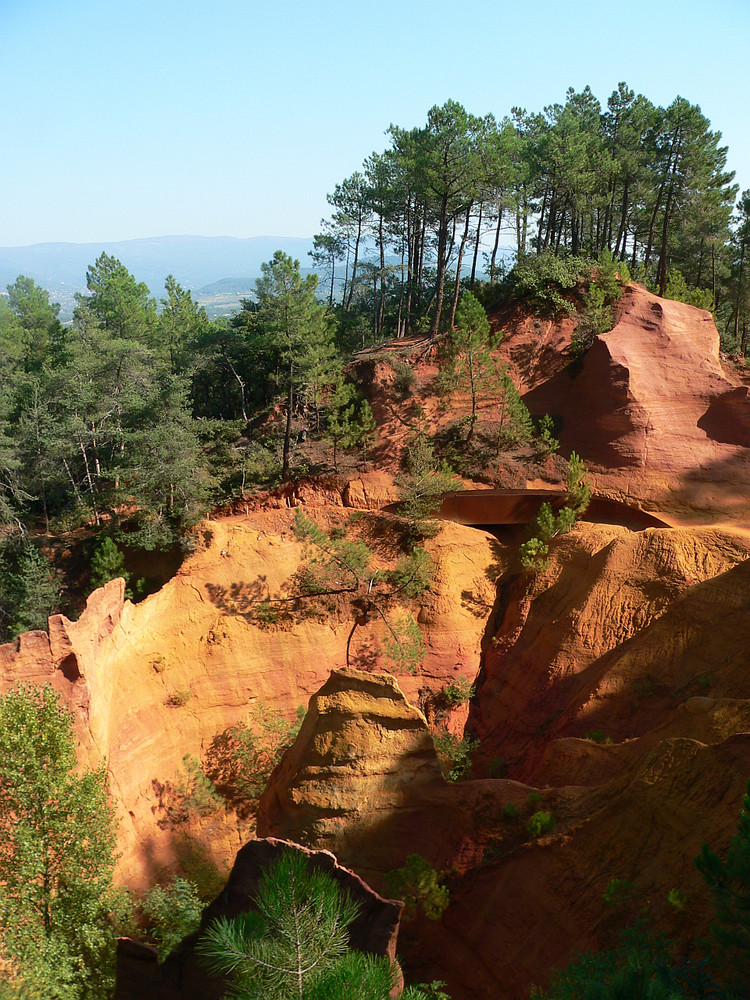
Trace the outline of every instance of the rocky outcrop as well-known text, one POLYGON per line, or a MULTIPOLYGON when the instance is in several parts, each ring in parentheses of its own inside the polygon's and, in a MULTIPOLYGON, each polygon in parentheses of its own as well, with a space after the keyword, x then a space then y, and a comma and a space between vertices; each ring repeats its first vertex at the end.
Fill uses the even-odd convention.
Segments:
POLYGON ((632 283, 625 291, 618 308, 619 320, 611 331, 597 336, 578 370, 574 365, 536 383, 523 397, 533 414, 551 413, 562 420, 560 439, 566 454, 575 449, 597 473, 597 484, 659 504, 661 509, 745 518, 744 496, 750 481, 750 400, 747 386, 737 384, 723 369, 719 357, 719 337, 711 314, 682 303, 661 298, 632 283))
POLYGON ((455 1000, 516 1000, 577 951, 614 944, 617 928, 646 907, 654 924, 680 941, 706 929, 710 916, 708 893, 692 861, 704 841, 723 851, 732 834, 750 766, 750 736, 746 731, 750 701, 693 697, 674 710, 662 726, 635 739, 604 745, 572 737, 548 742, 546 759, 538 763, 538 788, 507 779, 475 780, 453 785, 439 779, 420 713, 407 705, 391 678, 336 671, 313 700, 306 727, 275 773, 262 801, 261 822, 265 829, 296 835, 312 846, 333 845, 376 885, 411 852, 421 854, 446 872, 452 902, 439 922, 410 924, 402 949, 407 975, 418 979, 424 969, 446 981, 455 1000), (553 830, 535 840, 525 825, 537 809, 551 813, 553 830), (617 913, 605 903, 605 890, 615 878, 622 881, 624 899, 617 913), (671 906, 666 896, 675 888, 687 902, 689 919, 671 906))
POLYGON ((107 715, 112 693, 108 679, 99 671, 99 664, 121 620, 125 606, 124 581, 118 578, 93 592, 87 600, 85 609, 75 623, 61 614, 50 617, 47 632, 37 631, 22 634, 17 640, 0 646, 0 689, 4 690, 15 683, 49 684, 61 693, 74 712, 77 733, 92 762, 98 765, 107 755, 107 739, 102 724, 107 715))
POLYGON ((262 836, 280 836, 331 850, 347 864, 355 863, 367 855, 369 868, 377 867, 381 855, 390 866, 395 842, 414 833, 415 811, 421 813, 426 802, 440 798, 445 786, 424 715, 407 701, 394 677, 384 674, 375 675, 347 669, 334 671, 311 701, 302 729, 271 778, 259 806, 258 831, 262 836))
POLYGON ((395 960, 400 917, 403 907, 401 902, 382 898, 354 873, 339 865, 335 857, 327 851, 312 851, 291 842, 270 838, 252 840, 239 851, 225 888, 203 912, 199 931, 183 941, 162 966, 157 966, 155 950, 124 938, 118 943, 116 1000, 173 1000, 217 1000, 226 993, 223 982, 209 975, 196 957, 195 945, 203 930, 218 918, 231 919, 253 909, 259 881, 265 871, 285 851, 303 852, 308 861, 308 870, 319 870, 331 877, 358 906, 357 916, 349 928, 349 945, 353 949, 395 960))
POLYGON ((750 631, 750 539, 742 533, 709 529, 648 529, 639 533, 615 526, 583 524, 553 543, 551 567, 531 580, 511 570, 500 576, 493 630, 484 645, 483 668, 468 727, 482 738, 476 764, 488 774, 505 768, 508 777, 449 784, 438 778, 422 715, 406 703, 392 678, 338 670, 313 699, 305 727, 273 776, 262 802, 260 821, 264 831, 335 850, 376 886, 411 853, 418 853, 447 873, 452 903, 439 923, 410 929, 404 943, 407 972, 418 979, 423 968, 447 980, 455 1000, 515 1000, 579 950, 614 944, 617 927, 646 906, 655 925, 679 940, 707 929, 710 916, 709 896, 693 863, 703 841, 722 851, 732 835, 750 767, 750 704, 745 671, 750 631), (612 879, 623 879, 629 901, 615 916, 603 898, 612 879), (526 830, 527 820, 538 809, 552 814, 553 830, 536 841, 526 830), (666 901, 673 888, 688 899, 689 921, 666 901))

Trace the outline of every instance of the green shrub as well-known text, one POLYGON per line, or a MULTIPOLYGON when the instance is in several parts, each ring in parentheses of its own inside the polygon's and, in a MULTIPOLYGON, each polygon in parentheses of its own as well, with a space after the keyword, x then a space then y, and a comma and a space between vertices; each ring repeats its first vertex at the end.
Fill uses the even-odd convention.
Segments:
POLYGON ((413 547, 409 553, 400 557, 395 568, 390 574, 390 581, 394 588, 394 593, 409 599, 415 599, 421 596, 428 588, 435 574, 435 568, 432 559, 427 550, 421 547, 413 547))
POLYGON ((682 911, 685 907, 687 901, 684 892, 676 888, 671 888, 667 894, 667 901, 675 910, 682 911))
POLYGON ((50 563, 42 551, 27 538, 3 540, 0 535, 0 641, 8 641, 25 631, 48 628, 48 617, 59 609, 61 575, 50 563))
POLYGON ((708 311, 714 311, 714 302, 712 292, 708 289, 703 289, 689 286, 681 272, 674 267, 668 270, 665 298, 686 303, 708 311))
POLYGON ((568 466, 566 504, 555 514, 551 505, 545 502, 540 507, 531 529, 531 537, 519 547, 519 560, 522 567, 528 573, 541 572, 549 566, 549 542, 558 535, 567 533, 588 507, 592 493, 587 470, 582 460, 576 453, 572 451, 568 466))
POLYGON ((480 742, 476 739, 468 736, 460 737, 452 733, 446 727, 440 727, 432 732, 435 747, 444 777, 451 781, 457 781, 466 776, 471 770, 471 756, 478 747, 480 742))
POLYGON ((529 573, 534 573, 543 572, 550 564, 548 545, 537 537, 533 536, 522 544, 519 549, 519 561, 522 568, 529 573))
POLYGON ((452 706, 460 706, 471 700, 474 696, 475 692, 475 687, 466 677, 459 677, 449 682, 443 690, 443 694, 447 702, 452 706))
POLYGON ((182 763, 182 773, 173 786, 174 801, 168 808, 168 818, 173 825, 188 821, 191 815, 205 816, 222 806, 222 800, 210 779, 205 775, 197 758, 188 753, 184 755, 182 763))
POLYGON ((555 426, 554 421, 549 414, 546 414, 539 419, 537 426, 538 446, 541 453, 545 456, 552 454, 558 451, 560 446, 559 440, 554 436, 555 426))
POLYGON ((91 589, 94 590, 117 578, 124 578, 126 585, 131 575, 125 570, 124 561, 124 556, 115 543, 108 535, 100 539, 91 561, 91 577, 90 581, 91 589))
POLYGON ((287 850, 265 870, 259 881, 253 909, 229 920, 221 917, 211 923, 201 936, 196 950, 211 974, 222 977, 229 988, 227 996, 248 998, 253 997, 277 1000, 330 1000, 348 995, 361 999, 387 997, 394 984, 394 969, 389 959, 350 951, 348 928, 358 916, 358 906, 328 873, 310 868, 308 860, 300 851, 287 850))
POLYGON ((166 886, 156 885, 141 898, 139 906, 148 924, 147 938, 156 948, 161 963, 183 939, 198 928, 203 907, 197 888, 189 881, 178 876, 174 878, 166 886))
POLYGON ((393 670, 400 673, 415 674, 424 657, 425 648, 420 629, 412 614, 404 613, 389 624, 389 634, 383 641, 382 647, 385 654, 391 662, 393 670))
POLYGON ((520 812, 519 808, 517 804, 510 802, 506 802, 503 807, 503 816, 508 819, 514 819, 518 817, 520 812))
POLYGON ((248 722, 231 726, 214 737, 206 753, 204 764, 205 774, 221 796, 225 799, 243 816, 252 814, 272 772, 286 750, 295 740, 305 713, 301 706, 297 709, 297 720, 293 723, 289 722, 278 713, 259 703, 251 711, 248 722))
POLYGON ((567 492, 567 504, 573 511, 576 517, 580 517, 587 509, 591 499, 592 491, 587 468, 578 454, 574 450, 569 457, 566 480, 567 492))
POLYGON ((404 866, 389 873, 385 878, 389 893, 405 902, 407 914, 413 915, 420 910, 429 920, 439 920, 449 903, 449 889, 440 882, 445 873, 436 871, 425 858, 417 854, 408 856, 404 866))
POLYGON ((544 811, 537 811, 529 819, 526 826, 527 831, 530 836, 535 839, 552 830, 554 826, 554 819, 551 813, 544 811))
POLYGON ((413 394, 417 384, 417 377, 412 367, 400 358, 396 357, 389 357, 388 361, 394 372, 394 379, 392 385, 392 390, 394 395, 397 400, 403 401, 413 394))
POLYGON ((611 744, 612 742, 611 737, 606 736, 602 730, 590 730, 585 735, 585 739, 596 743, 611 744))
POLYGON ((182 689, 172 693, 166 699, 164 704, 168 707, 177 708, 184 707, 191 699, 193 694, 190 689, 182 689))
POLYGON ((591 279, 588 290, 583 295, 584 309, 578 314, 578 323, 574 331, 570 348, 572 356, 579 357, 587 351, 597 335, 605 333, 612 329, 615 320, 614 305, 622 294, 622 286, 630 281, 630 275, 626 264, 615 260, 609 251, 605 250, 600 255, 596 265, 591 272, 591 279))
POLYGON ((556 317, 562 314, 573 315, 575 311, 573 304, 565 298, 563 293, 573 290, 583 278, 589 274, 593 262, 587 257, 544 252, 534 256, 527 256, 512 269, 508 279, 515 297, 527 301, 542 314, 549 314, 556 317))

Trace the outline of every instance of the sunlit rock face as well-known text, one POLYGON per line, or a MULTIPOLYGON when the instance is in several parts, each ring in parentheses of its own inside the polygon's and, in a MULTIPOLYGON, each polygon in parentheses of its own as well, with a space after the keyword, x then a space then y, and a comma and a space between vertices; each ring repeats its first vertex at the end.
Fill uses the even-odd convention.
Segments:
MULTIPOLYGON (((351 621, 320 618, 292 619, 280 627, 261 627, 252 618, 252 602, 258 593, 281 593, 307 554, 293 532, 294 509, 283 505, 204 523, 197 550, 161 590, 137 605, 125 600, 121 579, 93 593, 77 623, 57 615, 50 620, 49 631, 28 633, 15 642, 0 646, 0 690, 19 680, 54 684, 74 712, 84 760, 92 767, 106 763, 119 821, 119 878, 135 887, 152 883, 161 871, 178 869, 196 851, 221 870, 227 869, 240 846, 254 834, 254 822, 226 808, 175 818, 169 790, 185 780, 184 755, 201 762, 215 737, 259 710, 278 713, 292 721, 334 669, 344 667, 351 621)), ((473 681, 478 668, 482 638, 495 595, 490 570, 498 559, 493 537, 485 532, 448 522, 428 544, 435 567, 433 583, 420 602, 419 619, 427 653, 417 672, 399 677, 411 702, 428 701, 457 675, 473 681)), ((375 621, 355 633, 350 650, 350 662, 376 672, 382 669, 383 622, 375 621)), ((308 489, 304 494, 306 513, 324 525, 347 516, 347 508, 329 506, 330 497, 308 489)), ((465 707, 454 714, 459 726, 467 715, 465 707)))
POLYGON ((312 699, 300 734, 275 771, 260 804, 257 829, 264 835, 278 835, 334 851, 345 863, 364 862, 368 868, 377 867, 377 841, 381 843, 380 855, 392 860, 394 843, 401 837, 409 839, 427 801, 441 797, 445 786, 426 721, 421 712, 407 701, 395 678, 385 674, 374 675, 346 668, 334 672, 312 699))
POLYGON ((635 283, 626 288, 618 307, 618 321, 612 330, 597 337, 578 368, 538 375, 524 398, 534 414, 553 413, 561 420, 560 440, 564 451, 576 450, 597 472, 597 485, 659 505, 660 510, 748 521, 746 497, 750 479, 750 400, 747 387, 720 363, 719 336, 711 314, 683 303, 660 298, 635 283))

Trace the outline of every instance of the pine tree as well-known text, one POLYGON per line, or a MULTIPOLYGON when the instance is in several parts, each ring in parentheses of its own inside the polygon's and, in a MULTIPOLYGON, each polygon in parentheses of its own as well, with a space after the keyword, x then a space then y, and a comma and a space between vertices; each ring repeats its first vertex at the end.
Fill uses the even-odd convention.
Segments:
POLYGON ((440 507, 444 493, 462 489, 448 463, 437 458, 432 441, 423 423, 423 414, 418 411, 413 432, 405 450, 406 473, 396 478, 401 502, 400 512, 407 520, 410 532, 414 539, 432 537, 440 527, 433 517, 440 507))
POLYGON ((256 282, 257 308, 253 315, 253 325, 262 347, 275 362, 276 381, 286 398, 286 414, 283 451, 282 476, 286 481, 290 474, 292 424, 295 397, 301 392, 310 370, 324 359, 333 359, 334 349, 325 309, 316 299, 317 278, 314 274, 301 278, 299 262, 278 250, 271 261, 261 265, 262 275, 256 282))
POLYGON ((504 446, 519 446, 529 442, 533 434, 533 421, 515 385, 506 370, 501 375, 499 382, 499 392, 498 413, 499 419, 497 452, 504 446))
POLYGON ((28 538, 8 540, 0 550, 0 638, 10 639, 26 631, 47 628, 48 619, 58 608, 60 596, 60 577, 41 551, 28 538))
POLYGON ((123 554, 118 548, 115 542, 107 535, 100 539, 91 561, 91 577, 90 582, 92 589, 100 588, 110 581, 117 578, 123 578, 127 584, 130 575, 125 569, 123 554))
POLYGON ((357 916, 358 907, 330 876, 316 869, 310 869, 304 854, 287 851, 262 875, 252 910, 231 920, 220 918, 205 932, 197 947, 210 972, 228 978, 232 996, 240 1000, 331 1000, 347 995, 384 1000, 393 986, 393 974, 388 959, 362 960, 348 957, 348 928, 357 916))
POLYGON ((477 409, 480 398, 490 392, 497 379, 497 366, 491 354, 491 348, 496 346, 499 338, 493 338, 486 313, 482 305, 471 292, 465 292, 456 313, 456 327, 451 331, 446 362, 440 373, 440 388, 445 392, 452 392, 458 389, 469 392, 471 402, 471 412, 466 443, 472 438, 477 417, 477 409))

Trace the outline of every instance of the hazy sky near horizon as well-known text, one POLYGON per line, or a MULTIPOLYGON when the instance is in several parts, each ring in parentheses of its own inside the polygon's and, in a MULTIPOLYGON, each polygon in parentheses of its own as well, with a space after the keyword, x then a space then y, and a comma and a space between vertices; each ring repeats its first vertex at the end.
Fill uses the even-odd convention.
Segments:
POLYGON ((2 126, 0 247, 45 242, 95 242, 168 235, 236 236, 311 236, 328 210, 326 195, 373 151, 385 149, 387 125, 421 126, 430 107, 454 98, 474 114, 504 116, 515 105, 536 111, 589 84, 603 105, 620 80, 662 106, 680 95, 699 105, 729 147, 729 164, 742 188, 750 187, 750 63, 742 56, 750 37, 750 1, 739 0, 631 0, 626 4, 604 4, 599 0, 478 0, 462 10, 454 0, 317 1, 287 0, 130 0, 126 3, 77 0, 0 0, 0 122, 2 126))

